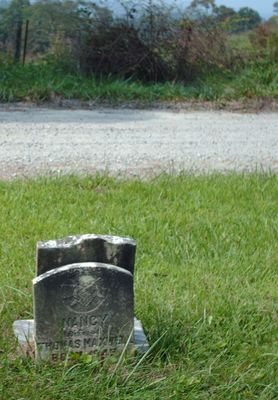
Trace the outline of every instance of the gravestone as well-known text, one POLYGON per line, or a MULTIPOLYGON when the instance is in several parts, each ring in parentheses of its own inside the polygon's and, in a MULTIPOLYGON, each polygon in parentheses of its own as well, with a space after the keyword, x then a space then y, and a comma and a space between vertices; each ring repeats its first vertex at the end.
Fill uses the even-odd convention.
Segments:
POLYGON ((135 259, 136 243, 133 239, 102 235, 89 234, 37 243, 37 276, 33 281, 34 311, 35 320, 17 321, 13 325, 15 334, 24 353, 30 355, 36 349, 36 358, 55 361, 64 359, 69 353, 90 353, 99 352, 104 353, 116 350, 121 350, 127 343, 129 348, 133 348, 140 352, 148 351, 149 346, 141 324, 134 316, 133 276, 135 259))
POLYGON ((122 349, 129 340, 133 344, 133 328, 134 322, 133 307, 133 277, 131 273, 121 268, 107 264, 95 263, 80 263, 57 268, 41 275, 33 280, 36 351, 38 358, 56 360, 65 358, 68 352, 87 353, 91 354, 99 350, 103 352, 122 349))
POLYGON ((62 239, 46 241, 37 243, 37 276, 55 268, 76 263, 89 262, 108 263, 126 269, 133 274, 134 270, 136 247, 136 243, 133 239, 107 235, 103 235, 85 234, 87 235, 71 236, 62 239))

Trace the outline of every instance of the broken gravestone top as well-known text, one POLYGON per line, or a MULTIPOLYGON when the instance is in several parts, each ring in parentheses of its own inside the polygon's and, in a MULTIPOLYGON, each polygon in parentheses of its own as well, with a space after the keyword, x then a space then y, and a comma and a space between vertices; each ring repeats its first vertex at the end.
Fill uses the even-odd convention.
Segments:
POLYGON ((121 237, 105 235, 85 234, 87 235, 70 236, 62 239, 39 242, 37 244, 37 276, 38 276, 52 269, 71 264, 86 262, 94 262, 110 264, 126 269, 133 274, 134 270, 136 247, 136 243, 133 239, 121 237))
POLYGON ((105 352, 112 350, 122 349, 129 340, 133 344, 133 336, 134 318, 133 311, 134 307, 133 300, 133 276, 129 271, 112 265, 97 263, 82 263, 78 264, 68 265, 51 270, 39 276, 33 280, 36 354, 36 358, 49 359, 53 361, 64 359, 69 352, 81 353, 85 352, 91 354, 97 351, 105 352))

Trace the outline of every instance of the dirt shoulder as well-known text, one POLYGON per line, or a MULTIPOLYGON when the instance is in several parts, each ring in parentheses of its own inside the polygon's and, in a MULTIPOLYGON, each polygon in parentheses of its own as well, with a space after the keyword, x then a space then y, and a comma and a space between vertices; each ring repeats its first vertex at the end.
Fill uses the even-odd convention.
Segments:
POLYGON ((274 112, 278 112, 278 99, 261 98, 257 99, 247 99, 235 101, 199 101, 195 100, 182 102, 178 101, 152 102, 151 103, 138 101, 126 102, 113 102, 115 103, 92 101, 86 101, 75 99, 66 100, 68 99, 55 98, 50 102, 34 103, 30 102, 0 103, 0 111, 19 111, 32 108, 51 109, 65 109, 76 110, 80 109, 89 110, 97 110, 102 108, 121 109, 129 109, 133 110, 137 109, 146 110, 159 110, 182 111, 217 111, 221 110, 229 112, 244 113, 274 112))

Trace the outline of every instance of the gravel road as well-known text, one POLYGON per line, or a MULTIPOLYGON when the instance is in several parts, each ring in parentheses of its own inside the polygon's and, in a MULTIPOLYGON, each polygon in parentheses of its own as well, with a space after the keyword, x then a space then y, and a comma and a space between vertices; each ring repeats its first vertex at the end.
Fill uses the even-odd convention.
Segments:
POLYGON ((239 171, 264 170, 278 171, 278 113, 242 114, 217 111, 195 112, 156 110, 101 109, 97 110, 62 110, 31 108, 18 111, 0 111, 0 179, 8 179, 18 176, 23 177, 49 174, 109 172, 114 175, 129 176, 152 176, 163 171, 174 172, 185 170, 200 172, 220 171, 225 172, 233 170, 239 171))

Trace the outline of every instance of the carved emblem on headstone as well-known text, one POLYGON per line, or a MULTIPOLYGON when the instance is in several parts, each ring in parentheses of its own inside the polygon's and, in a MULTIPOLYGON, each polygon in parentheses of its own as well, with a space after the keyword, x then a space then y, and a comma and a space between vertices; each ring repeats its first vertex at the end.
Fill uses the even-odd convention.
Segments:
POLYGON ((63 293, 63 301, 67 308, 71 311, 75 313, 83 313, 87 314, 91 313, 95 311, 102 305, 105 300, 104 290, 100 288, 100 279, 95 280, 94 278, 88 277, 81 277, 78 283, 72 281, 70 284, 63 284, 61 289, 63 293))

